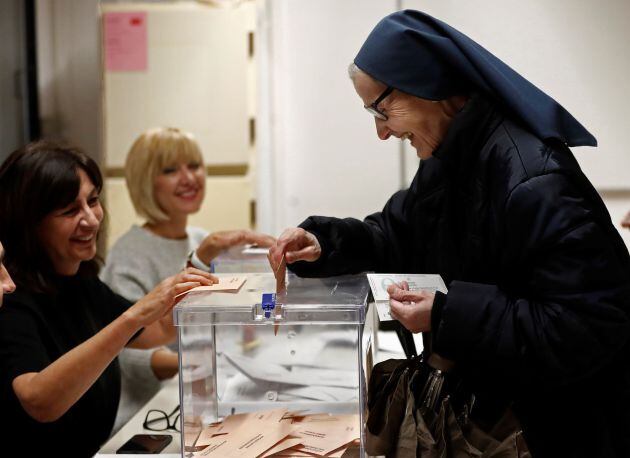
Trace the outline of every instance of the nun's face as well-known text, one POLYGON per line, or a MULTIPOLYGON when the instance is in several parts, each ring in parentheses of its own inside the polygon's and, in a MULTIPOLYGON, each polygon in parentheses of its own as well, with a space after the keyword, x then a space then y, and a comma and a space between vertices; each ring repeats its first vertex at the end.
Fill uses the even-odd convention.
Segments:
MULTIPOLYGON (((384 98, 377 108, 388 117, 387 121, 375 117, 377 133, 380 139, 386 140, 392 136, 403 139, 407 139, 415 149, 419 158, 424 159, 431 157, 434 151, 441 143, 453 117, 459 110, 454 108, 451 99, 435 102, 409 95, 395 89, 391 94, 384 98)), ((354 86, 357 93, 363 101, 364 105, 369 106, 382 94, 386 87, 383 83, 378 82, 363 72, 359 72, 353 79, 354 86)))

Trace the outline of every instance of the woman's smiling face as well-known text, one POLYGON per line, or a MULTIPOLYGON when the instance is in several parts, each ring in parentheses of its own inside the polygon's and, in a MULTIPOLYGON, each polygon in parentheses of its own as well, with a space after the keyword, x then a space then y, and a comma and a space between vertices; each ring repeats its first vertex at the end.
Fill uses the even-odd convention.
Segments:
POLYGON ((97 236, 103 216, 103 211, 100 201, 99 192, 83 169, 79 169, 77 173, 80 179, 80 188, 75 200, 63 208, 55 210, 45 216, 38 228, 39 239, 51 262, 56 273, 63 275, 73 275, 77 273, 81 262, 93 259, 96 254, 96 242, 97 236))
MULTIPOLYGON (((422 159, 429 158, 441 143, 452 118, 461 107, 459 103, 457 108, 452 107, 453 101, 449 99, 442 101, 430 101, 404 93, 399 90, 395 90, 379 103, 378 108, 388 118, 385 120, 375 117, 376 128, 378 137, 382 140, 386 140, 392 136, 403 140, 407 139, 416 150, 418 157, 422 159)), ((358 72, 353 78, 353 82, 356 92, 363 101, 364 106, 370 106, 383 92, 388 87, 363 72, 358 72)))
POLYGON ((164 167, 156 177, 154 181, 154 194, 155 200, 162 210, 170 217, 188 215, 195 213, 199 210, 204 199, 205 185, 205 171, 202 164, 198 162, 182 162, 164 167))

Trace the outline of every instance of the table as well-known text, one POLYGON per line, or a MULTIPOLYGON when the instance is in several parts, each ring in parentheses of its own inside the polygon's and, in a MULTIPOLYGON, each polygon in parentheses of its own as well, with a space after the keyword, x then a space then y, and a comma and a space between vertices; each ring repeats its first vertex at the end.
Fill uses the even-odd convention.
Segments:
MULTIPOLYGON (((159 409, 169 413, 176 407, 179 402, 179 386, 178 377, 174 377, 164 383, 160 391, 141 409, 113 436, 103 445, 96 457, 103 457, 109 455, 115 455, 117 449, 135 434, 140 434, 144 433, 149 434, 171 434, 173 438, 172 442, 162 451, 161 455, 166 456, 171 453, 173 457, 181 457, 181 446, 180 433, 175 431, 156 432, 143 429, 143 423, 147 413, 151 409, 159 409)), ((118 457, 122 457, 126 455, 116 455, 118 457)))

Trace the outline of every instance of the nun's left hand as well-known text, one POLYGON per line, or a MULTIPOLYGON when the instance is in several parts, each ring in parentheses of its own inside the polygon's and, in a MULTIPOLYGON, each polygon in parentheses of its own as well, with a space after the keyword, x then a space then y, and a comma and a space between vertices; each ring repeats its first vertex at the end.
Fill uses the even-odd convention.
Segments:
POLYGON ((629 229, 630 229, 630 212, 628 212, 625 217, 622 221, 621 223, 622 227, 629 229))
POLYGON ((393 318, 397 319, 405 328, 414 333, 431 331, 431 314, 435 293, 423 290, 415 291, 409 291, 407 283, 389 285, 388 290, 390 297, 390 312, 393 318))

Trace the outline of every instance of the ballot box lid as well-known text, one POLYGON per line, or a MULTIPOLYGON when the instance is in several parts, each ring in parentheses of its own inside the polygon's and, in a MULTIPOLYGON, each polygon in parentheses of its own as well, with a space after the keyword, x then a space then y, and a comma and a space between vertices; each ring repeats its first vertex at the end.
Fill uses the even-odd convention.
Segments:
POLYGON ((274 308, 269 310, 269 295, 276 293, 276 280, 272 273, 217 274, 222 282, 245 277, 245 282, 235 290, 215 291, 193 291, 187 294, 174 309, 174 322, 176 326, 188 326, 216 324, 242 324, 333 323, 363 323, 370 293, 369 284, 364 274, 319 278, 301 278, 291 274, 287 275, 286 290, 275 295, 274 308), (265 293, 267 308, 263 307, 265 293))

